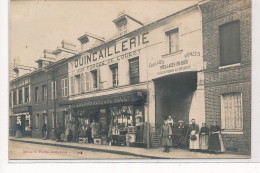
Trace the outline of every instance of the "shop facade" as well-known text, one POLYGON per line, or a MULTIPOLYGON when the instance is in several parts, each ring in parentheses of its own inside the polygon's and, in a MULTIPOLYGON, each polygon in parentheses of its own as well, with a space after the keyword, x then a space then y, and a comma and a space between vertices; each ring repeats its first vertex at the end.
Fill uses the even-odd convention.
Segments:
POLYGON ((31 100, 31 93, 30 95, 31 84, 30 75, 26 75, 18 79, 14 80, 10 83, 10 105, 9 126, 9 134, 12 136, 16 136, 18 129, 21 133, 21 137, 26 136, 31 136, 31 117, 32 113, 31 100))
MULTIPOLYGON (((82 117, 81 115, 90 116, 85 121, 90 125, 93 119, 103 125, 98 117, 104 114, 106 118, 100 118, 107 123, 101 128, 108 133, 113 129, 122 127, 122 131, 127 126, 131 129, 132 125, 136 136, 136 142, 143 142, 145 146, 154 147, 161 146, 158 140, 163 119, 171 115, 176 123, 180 120, 184 120, 187 126, 192 118, 199 120, 196 122, 201 123, 205 120, 203 76, 202 41, 201 18, 198 6, 192 6, 188 8, 159 20, 148 25, 142 26, 137 29, 117 38, 107 42, 103 41, 99 45, 84 51, 68 59, 69 91, 69 101, 72 112, 75 116, 82 117), (107 100, 100 100, 97 98, 116 97, 127 92, 134 92, 141 91, 140 96, 145 98, 141 105, 125 102, 119 103, 107 100), (98 105, 93 105, 92 98, 98 105)), ((91 42, 82 41, 83 39, 88 40, 94 36, 86 34, 79 39, 85 47, 90 47, 91 42)), ((100 41, 98 37, 93 38, 100 41)), ((118 17, 123 20, 124 17, 118 17)))

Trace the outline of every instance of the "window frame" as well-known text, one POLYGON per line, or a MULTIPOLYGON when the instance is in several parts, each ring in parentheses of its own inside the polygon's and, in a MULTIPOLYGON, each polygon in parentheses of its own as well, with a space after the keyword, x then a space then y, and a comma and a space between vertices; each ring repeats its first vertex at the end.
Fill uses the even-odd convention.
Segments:
POLYGON ((61 78, 61 86, 62 94, 62 98, 67 97, 68 97, 68 79, 67 78, 63 78, 62 80, 61 78))
POLYGON ((177 27, 178 28, 174 28, 169 30, 165 32, 166 38, 167 42, 166 40, 167 46, 166 46, 167 48, 167 54, 173 54, 179 51, 180 51, 180 45, 179 32, 179 28, 177 27), (176 44, 175 46, 171 46, 173 45, 171 39, 172 41, 173 37, 174 34, 178 35, 175 37, 177 38, 176 40, 176 44), (175 48, 175 51, 172 49, 175 48))
MULTIPOLYGON (((240 65, 242 59, 241 54, 241 36, 240 27, 241 29, 240 24, 240 20, 234 20, 229 22, 228 22, 221 25, 220 24, 218 28, 219 36, 219 67, 228 67, 233 66, 240 65), (238 51, 239 52, 238 54, 239 56, 237 60, 236 58, 236 61, 230 63, 226 63, 222 62, 225 58, 223 54, 224 54, 222 49, 223 43, 221 37, 222 39, 221 31, 224 27, 229 26, 233 24, 237 24, 236 23, 238 24, 238 30, 239 32, 237 36, 238 36, 238 44, 237 42, 238 48, 237 46, 238 50, 237 51, 233 51, 231 52, 236 52, 238 51)), ((230 36, 228 40, 231 40, 231 36, 230 36)), ((236 57, 234 54, 232 57, 236 57)), ((232 44, 228 44, 226 45, 230 45, 232 44)), ((229 56, 230 57, 231 57, 230 53, 229 56)), ((232 45, 234 45, 233 43, 232 45)))
POLYGON ((13 93, 13 105, 16 106, 17 104, 17 90, 14 90, 13 93))
POLYGON ((42 85, 42 101, 47 101, 47 85, 42 85))
MULTIPOLYGON (((244 126, 243 119, 244 121, 243 112, 243 101, 242 92, 233 92, 229 93, 225 93, 221 94, 221 121, 222 129, 227 132, 234 132, 235 130, 235 132, 239 131, 237 132, 243 131, 244 126), (240 121, 241 125, 241 128, 232 128, 234 129, 228 128, 226 126, 226 120, 225 122, 226 116, 225 112, 224 97, 226 95, 233 95, 233 96, 232 100, 233 99, 235 94, 239 94, 240 96, 240 109, 241 123, 240 121)), ((232 118, 235 123, 235 116, 232 117, 232 118)), ((232 101, 232 107, 234 103, 233 104, 233 100, 232 101)), ((233 106, 232 108, 234 109, 233 106)), ((233 112, 232 109, 231 111, 233 112)))
POLYGON ((25 104, 29 103, 29 87, 27 85, 24 89, 24 102, 25 104), (26 99, 26 90, 28 90, 28 96, 27 94, 28 97, 26 99))
POLYGON ((112 65, 110 65, 110 69, 112 74, 112 87, 114 87, 114 88, 119 86, 118 70, 118 63, 112 65), (116 72, 113 70, 117 69, 116 72), (116 81, 115 83, 114 85, 114 81, 116 81), (115 72, 115 77, 114 75, 115 72))
POLYGON ((38 129, 39 129, 39 114, 36 114, 35 117, 35 128, 38 129))
POLYGON ((35 103, 39 103, 39 87, 37 87, 39 86, 35 87, 35 103))
POLYGON ((127 20, 123 20, 125 21, 120 22, 117 27, 118 27, 118 35, 119 37, 124 35, 127 34, 128 26, 127 27, 128 23, 127 20))
POLYGON ((23 94, 22 89, 18 89, 18 105, 22 105, 23 103, 23 94))
POLYGON ((130 81, 130 85, 132 85, 140 83, 140 60, 139 56, 131 59, 129 59, 129 73, 130 81), (132 64, 135 60, 136 62, 138 59, 138 76, 134 76, 133 78, 131 71, 131 62, 132 64), (136 78, 138 78, 137 82, 134 82, 135 77, 136 78))

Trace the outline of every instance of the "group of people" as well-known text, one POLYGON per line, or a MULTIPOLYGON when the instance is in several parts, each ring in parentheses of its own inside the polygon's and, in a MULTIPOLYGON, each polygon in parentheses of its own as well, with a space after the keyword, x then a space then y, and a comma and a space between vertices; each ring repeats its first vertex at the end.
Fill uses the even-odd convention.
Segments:
POLYGON ((172 119, 170 115, 164 122, 163 126, 161 128, 162 145, 164 146, 164 152, 170 152, 170 147, 172 147, 174 141, 176 143, 180 146, 185 143, 187 142, 189 147, 190 152, 191 151, 200 151, 204 153, 213 153, 217 154, 225 151, 221 135, 221 130, 216 121, 214 121, 212 126, 209 128, 207 127, 205 122, 201 124, 203 125, 200 129, 198 124, 196 124, 195 119, 192 119, 190 124, 187 130, 185 130, 185 127, 182 120, 178 121, 179 125, 177 128, 173 128, 173 124, 174 124, 172 119), (174 130, 178 131, 182 129, 180 137, 174 137, 177 135, 173 135, 174 130))
MULTIPOLYGON (((88 124, 80 124, 77 120, 75 124, 75 128, 73 131, 70 129, 68 129, 67 133, 65 133, 65 129, 62 127, 60 123, 57 123, 57 126, 55 132, 55 137, 57 142, 72 142, 70 141, 78 142, 79 140, 79 138, 88 138, 87 142, 93 142, 93 140, 98 134, 99 124, 93 120, 91 124, 87 125, 88 124)), ((48 135, 47 127, 45 122, 43 122, 42 129, 42 134, 43 140, 47 139, 47 133, 48 135)))

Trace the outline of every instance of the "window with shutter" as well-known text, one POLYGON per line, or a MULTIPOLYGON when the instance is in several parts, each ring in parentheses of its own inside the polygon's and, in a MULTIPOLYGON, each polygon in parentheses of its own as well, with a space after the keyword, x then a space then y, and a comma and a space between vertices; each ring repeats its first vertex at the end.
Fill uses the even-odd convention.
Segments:
POLYGON ((237 21, 233 21, 220 26, 219 29, 220 49, 220 66, 224 66, 233 64, 240 63, 241 61, 240 42, 240 23, 237 19, 237 21))
POLYGON ((70 78, 70 82, 71 86, 70 84, 71 88, 71 95, 75 94, 74 93, 74 79, 72 75, 70 78))
POLYGON ((243 124, 242 105, 242 98, 241 93, 231 93, 227 94, 223 94, 221 99, 222 111, 222 115, 221 119, 222 123, 222 127, 223 129, 232 130, 239 130, 243 129, 243 124))
POLYGON ((86 92, 89 92, 90 90, 90 73, 88 72, 85 73, 86 79, 86 92))
POLYGON ((84 93, 85 91, 85 78, 84 73, 81 73, 80 77, 81 79, 81 88, 80 86, 81 90, 81 93, 84 93))

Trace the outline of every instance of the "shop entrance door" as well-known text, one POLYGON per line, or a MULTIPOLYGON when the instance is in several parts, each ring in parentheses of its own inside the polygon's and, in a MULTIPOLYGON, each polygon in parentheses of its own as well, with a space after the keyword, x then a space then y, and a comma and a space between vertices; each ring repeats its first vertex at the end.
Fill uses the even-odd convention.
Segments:
POLYGON ((155 84, 156 106, 156 123, 159 127, 163 124, 163 120, 169 116, 170 115, 173 119, 175 124, 177 124, 179 120, 183 120, 186 125, 189 123, 189 117, 190 109, 194 92, 195 90, 196 92, 197 82, 197 73, 195 72, 186 72, 188 73, 177 74, 155 80, 155 84))

